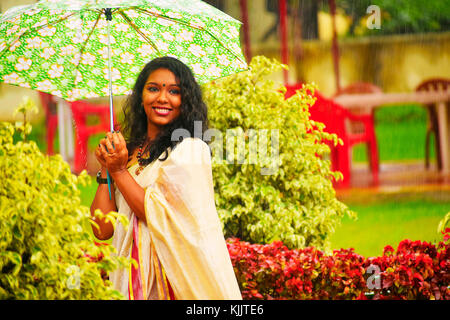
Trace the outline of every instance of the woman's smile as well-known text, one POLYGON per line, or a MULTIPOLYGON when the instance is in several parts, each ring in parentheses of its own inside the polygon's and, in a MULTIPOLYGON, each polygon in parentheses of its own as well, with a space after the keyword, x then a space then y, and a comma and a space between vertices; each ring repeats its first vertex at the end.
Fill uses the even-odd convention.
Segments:
POLYGON ((179 81, 173 73, 167 69, 161 68, 152 72, 149 76, 145 84, 142 94, 142 103, 147 117, 148 131, 148 136, 152 139, 158 134, 162 127, 172 122, 180 115, 181 102, 181 91, 179 81))
POLYGON ((171 108, 161 107, 153 107, 153 109, 157 115, 162 116, 168 116, 172 110, 171 108))

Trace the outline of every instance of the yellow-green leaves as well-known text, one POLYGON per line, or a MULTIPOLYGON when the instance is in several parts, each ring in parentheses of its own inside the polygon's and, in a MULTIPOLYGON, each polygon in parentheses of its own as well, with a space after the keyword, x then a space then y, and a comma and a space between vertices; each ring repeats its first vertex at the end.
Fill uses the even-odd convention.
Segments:
POLYGON ((254 243, 266 243, 276 240, 282 240, 289 248, 299 248, 307 246, 315 246, 325 251, 328 246, 328 239, 345 214, 353 215, 346 206, 337 200, 331 179, 341 177, 341 173, 331 171, 328 156, 330 149, 323 141, 332 141, 336 144, 342 142, 337 136, 323 132, 323 125, 319 124, 317 130, 309 117, 309 108, 314 102, 314 98, 307 92, 315 89, 315 85, 308 85, 286 101, 284 95, 286 88, 267 78, 274 73, 281 70, 284 66, 274 60, 259 56, 252 59, 249 71, 218 80, 203 87, 204 97, 209 109, 210 127, 219 130, 223 137, 223 159, 217 159, 217 148, 213 148, 213 173, 217 207, 227 238, 232 236, 254 243), (229 139, 240 138, 226 132, 240 133, 245 143, 244 151, 240 148, 228 149, 229 139), (267 157, 261 157, 261 148, 267 146, 267 157), (272 153, 270 148, 274 141, 279 153, 272 153), (252 131, 256 137, 256 145, 251 143, 252 131), (226 161, 226 155, 232 153, 236 156, 228 158, 234 161, 226 161), (252 160, 252 153, 256 151, 256 161, 252 160), (242 158, 246 161, 236 161, 242 158))
MULTIPOLYGON (((121 298, 119 293, 112 288, 112 284, 102 276, 102 272, 109 272, 117 268, 129 266, 129 260, 115 257, 113 246, 96 246, 90 232, 82 226, 89 226, 90 213, 88 208, 81 205, 80 192, 76 186, 81 183, 88 183, 89 179, 85 171, 78 177, 72 174, 69 166, 59 155, 50 157, 41 153, 33 141, 20 141, 13 144, 13 135, 16 129, 25 135, 27 131, 23 125, 3 122, 0 125, 0 299, 114 299, 121 298)), ((26 101, 21 107, 22 112, 29 111, 32 105, 26 101)), ((117 216, 118 221, 126 225, 127 221, 123 216, 117 216)))

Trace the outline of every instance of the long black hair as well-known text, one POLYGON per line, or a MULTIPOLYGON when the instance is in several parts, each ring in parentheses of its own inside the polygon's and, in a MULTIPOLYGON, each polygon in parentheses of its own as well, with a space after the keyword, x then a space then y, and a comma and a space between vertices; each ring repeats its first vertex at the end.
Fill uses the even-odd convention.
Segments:
POLYGON ((200 86, 196 81, 190 68, 176 58, 166 56, 154 59, 146 64, 138 76, 131 94, 127 99, 123 108, 124 118, 121 129, 127 142, 127 147, 130 157, 135 149, 147 139, 147 117, 142 102, 142 94, 146 82, 151 73, 156 70, 162 68, 171 71, 175 76, 180 85, 181 100, 180 113, 178 117, 170 123, 164 126, 156 137, 147 146, 142 154, 149 154, 149 158, 145 159, 143 163, 147 164, 152 162, 166 152, 166 156, 160 160, 165 160, 168 155, 168 151, 174 148, 181 141, 172 141, 172 132, 177 129, 184 129, 188 131, 191 137, 194 137, 194 121, 201 121, 202 137, 204 132, 208 129, 207 107, 203 100, 200 86))

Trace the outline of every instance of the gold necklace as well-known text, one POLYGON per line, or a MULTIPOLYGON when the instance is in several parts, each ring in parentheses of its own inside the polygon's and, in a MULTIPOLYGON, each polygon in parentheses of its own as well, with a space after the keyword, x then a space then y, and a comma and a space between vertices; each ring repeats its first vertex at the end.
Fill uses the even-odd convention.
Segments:
POLYGON ((143 145, 144 143, 142 142, 139 147, 138 150, 137 156, 136 156, 138 161, 139 167, 136 169, 135 174, 138 175, 141 173, 144 168, 145 168, 146 164, 144 164, 144 160, 146 160, 142 158, 143 149, 143 145))

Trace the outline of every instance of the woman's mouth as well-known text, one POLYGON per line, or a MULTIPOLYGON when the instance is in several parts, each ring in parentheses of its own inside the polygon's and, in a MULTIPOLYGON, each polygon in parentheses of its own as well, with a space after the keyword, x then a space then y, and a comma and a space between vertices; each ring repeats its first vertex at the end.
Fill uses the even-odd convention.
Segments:
POLYGON ((160 107, 153 107, 153 109, 157 115, 162 116, 166 116, 170 113, 172 109, 160 107))

